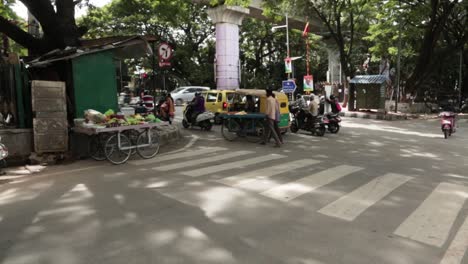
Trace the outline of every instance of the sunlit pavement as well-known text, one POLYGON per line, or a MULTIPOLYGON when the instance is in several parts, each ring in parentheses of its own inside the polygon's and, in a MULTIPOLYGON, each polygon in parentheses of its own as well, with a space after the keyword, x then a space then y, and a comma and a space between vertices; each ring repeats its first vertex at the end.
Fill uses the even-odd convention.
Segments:
POLYGON ((438 120, 392 122, 357 119, 344 119, 342 130, 337 135, 327 134, 322 138, 311 136, 307 133, 287 134, 282 148, 273 148, 273 144, 264 146, 244 141, 228 142, 221 137, 219 127, 208 133, 196 129, 184 130, 188 139, 193 139, 188 147, 163 154, 152 160, 132 160, 127 165, 115 166, 89 161, 76 164, 66 173, 55 172, 21 183, 0 186, 0 263, 169 263, 333 264, 338 263, 455 264, 468 263, 466 251, 468 244, 468 161, 468 121, 462 121, 456 134, 447 140, 443 139, 438 120))

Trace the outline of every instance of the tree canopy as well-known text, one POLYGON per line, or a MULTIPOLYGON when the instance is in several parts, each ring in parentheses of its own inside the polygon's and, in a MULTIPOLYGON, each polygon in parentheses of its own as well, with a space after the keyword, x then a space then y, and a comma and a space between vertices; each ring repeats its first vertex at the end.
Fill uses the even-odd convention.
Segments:
MULTIPOLYGON (((332 1, 314 0, 265 0, 265 14, 275 20, 286 12, 291 16, 306 18, 312 14, 319 17, 325 28, 320 41, 314 40, 312 58, 313 68, 323 81, 325 77, 325 46, 335 46, 340 55, 340 61, 344 74, 351 77, 362 72, 362 65, 369 53, 372 59, 368 73, 379 73, 377 64, 383 59, 388 59, 395 73, 399 37, 401 31, 401 83, 408 92, 421 92, 429 90, 445 90, 453 92, 458 82, 460 54, 463 58, 464 83, 467 88, 468 51, 467 47, 468 29, 467 20, 468 2, 460 0, 336 0, 332 1)), ((81 37, 97 37, 117 35, 153 35, 172 44, 176 49, 173 68, 167 72, 189 83, 214 86, 213 76, 214 48, 214 28, 206 13, 207 8, 219 5, 248 5, 251 0, 212 0, 202 1, 180 0, 169 1, 159 0, 116 0, 102 8, 91 8, 88 15, 76 23, 74 13, 75 4, 87 5, 87 1, 61 0, 21 0, 40 23, 43 33, 41 38, 30 36, 20 25, 13 23, 17 19, 9 7, 16 0, 3 0, 0 10, 0 31, 21 45, 39 54, 55 48, 78 45, 81 37)), ((279 82, 285 76, 282 69, 285 50, 284 32, 271 33, 271 23, 247 18, 241 28, 241 57, 243 72, 243 86, 256 86, 279 82)), ((291 50, 299 56, 305 55, 304 43, 299 31, 291 33, 291 50)), ((304 73, 305 61, 295 61, 297 75, 304 73)), ((151 68, 151 61, 133 62, 147 68, 151 68)))

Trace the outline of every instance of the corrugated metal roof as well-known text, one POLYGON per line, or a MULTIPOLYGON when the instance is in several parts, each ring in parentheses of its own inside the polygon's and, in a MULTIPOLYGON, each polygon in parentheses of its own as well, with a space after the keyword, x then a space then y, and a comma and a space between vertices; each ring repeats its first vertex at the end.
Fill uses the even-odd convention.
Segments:
POLYGON ((77 57, 94 53, 101 52, 109 50, 117 50, 122 57, 141 57, 147 54, 152 55, 153 51, 144 37, 137 36, 133 37, 130 37, 124 40, 120 40, 116 42, 104 44, 101 46, 94 46, 90 48, 84 48, 68 47, 63 50, 56 49, 33 60, 26 64, 30 67, 40 67, 48 65, 53 62, 64 60, 72 59, 77 57))
POLYGON ((350 82, 350 83, 357 84, 381 84, 387 81, 387 77, 384 75, 357 75, 359 76, 355 76, 350 82))

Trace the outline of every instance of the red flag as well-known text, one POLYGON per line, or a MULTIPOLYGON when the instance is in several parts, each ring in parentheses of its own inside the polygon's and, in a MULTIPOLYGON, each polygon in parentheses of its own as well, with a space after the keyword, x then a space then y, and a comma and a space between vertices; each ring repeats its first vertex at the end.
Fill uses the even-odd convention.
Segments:
POLYGON ((308 36, 309 28, 309 22, 307 22, 303 31, 302 36, 302 37, 306 37, 308 36))

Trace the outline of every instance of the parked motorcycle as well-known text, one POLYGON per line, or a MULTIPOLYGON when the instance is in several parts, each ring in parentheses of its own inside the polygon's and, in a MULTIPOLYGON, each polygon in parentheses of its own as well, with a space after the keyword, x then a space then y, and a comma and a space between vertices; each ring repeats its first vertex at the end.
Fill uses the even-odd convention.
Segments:
POLYGON ((328 119, 324 119, 323 116, 319 116, 314 119, 314 121, 311 121, 311 116, 309 116, 303 112, 304 110, 293 107, 292 108, 291 106, 290 111, 292 115, 292 119, 290 127, 291 132, 293 133, 297 133, 300 129, 308 131, 317 136, 324 136, 326 130, 326 126, 329 122, 329 120, 328 119), (303 122, 298 122, 298 115, 303 114, 305 114, 306 118, 303 122))
POLYGON ((441 117, 441 127, 442 131, 444 134, 444 138, 446 139, 454 133, 456 132, 456 118, 457 114, 453 112, 449 111, 444 111, 439 114, 439 117, 441 117))
POLYGON ((331 113, 329 113, 325 115, 324 119, 324 123, 327 125, 328 129, 329 132, 335 134, 339 132, 340 128, 341 117, 337 114, 331 113))
MULTIPOLYGON (((2 143, 1 142, 1 136, 0 138, 0 169, 3 168, 5 168, 7 164, 6 163, 6 159, 8 156, 8 148, 2 143)), ((0 175, 6 174, 0 170, 0 175)))
POLYGON ((183 117, 182 124, 184 128, 187 128, 197 126, 201 128, 202 130, 209 131, 211 130, 212 126, 211 120, 215 118, 215 116, 212 112, 206 111, 197 115, 195 119, 196 120, 193 120, 192 115, 193 111, 191 110, 192 106, 188 105, 185 109, 183 113, 183 117), (190 116, 187 115, 188 112, 190 116))

